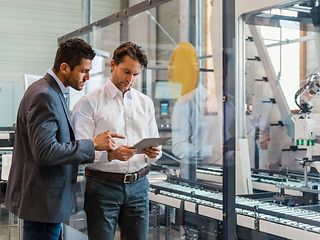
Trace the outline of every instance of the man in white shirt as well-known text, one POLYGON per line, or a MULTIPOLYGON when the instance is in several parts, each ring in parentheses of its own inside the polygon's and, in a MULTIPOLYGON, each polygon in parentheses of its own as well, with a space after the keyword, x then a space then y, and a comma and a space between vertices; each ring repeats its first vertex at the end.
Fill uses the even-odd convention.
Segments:
POLYGON ((172 121, 172 151, 175 156, 181 159, 180 166, 180 176, 187 179, 196 179, 196 166, 208 167, 214 165, 222 165, 222 147, 221 140, 219 137, 220 132, 219 128, 221 115, 220 117, 217 113, 217 100, 213 90, 207 87, 206 81, 204 84, 200 83, 197 88, 182 96, 175 104, 171 119, 172 121))
POLYGON ((125 135, 126 139, 115 139, 116 147, 113 151, 96 152, 96 161, 86 167, 86 181, 85 208, 87 216, 88 233, 89 239, 114 239, 116 225, 119 224, 122 239, 148 239, 148 221, 149 215, 148 192, 148 181, 146 177, 149 171, 147 164, 156 161, 161 155, 160 147, 155 146, 143 150, 143 154, 136 154, 136 149, 131 147, 143 138, 158 137, 158 131, 156 123, 154 106, 151 98, 130 87, 142 69, 147 67, 147 58, 140 46, 130 42, 123 43, 115 50, 111 63, 111 76, 103 87, 81 98, 74 108, 73 115, 73 122, 76 133, 76 138, 80 139, 95 136, 107 129, 111 131, 125 135))

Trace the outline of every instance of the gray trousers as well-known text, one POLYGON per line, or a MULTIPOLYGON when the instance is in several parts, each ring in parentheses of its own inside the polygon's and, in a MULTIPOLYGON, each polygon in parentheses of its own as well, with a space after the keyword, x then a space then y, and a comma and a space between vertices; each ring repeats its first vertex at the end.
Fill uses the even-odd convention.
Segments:
POLYGON ((117 223, 119 226, 122 240, 148 240, 149 206, 148 194, 149 184, 146 176, 134 182, 130 183, 108 182, 94 178, 87 177, 86 183, 85 202, 84 207, 87 217, 88 234, 89 240, 114 240, 117 223))

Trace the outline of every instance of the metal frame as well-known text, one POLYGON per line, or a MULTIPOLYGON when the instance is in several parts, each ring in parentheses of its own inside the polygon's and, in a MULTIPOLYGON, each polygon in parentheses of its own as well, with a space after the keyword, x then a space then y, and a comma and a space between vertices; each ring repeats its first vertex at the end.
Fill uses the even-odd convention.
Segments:
MULTIPOLYGON (((293 4, 300 1, 277 0, 261 1, 252 0, 248 2, 248 0, 238 0, 236 1, 228 0, 213 1, 213 10, 211 22, 212 24, 211 30, 212 36, 212 49, 217 49, 213 54, 213 60, 215 68, 215 77, 221 85, 216 87, 223 89, 224 96, 220 97, 225 100, 228 93, 236 98, 236 110, 232 113, 228 113, 229 117, 235 116, 238 124, 231 127, 235 130, 236 139, 246 138, 244 132, 245 120, 244 113, 245 103, 243 98, 245 90, 245 70, 244 34, 244 20, 245 14, 251 14, 256 13, 273 6, 283 6, 286 4, 293 4), (236 60, 232 64, 232 55, 236 60), (223 28, 219 23, 223 22, 223 28)), ((235 239, 235 227, 236 221, 234 217, 234 209, 230 209, 230 206, 234 206, 235 192, 235 155, 233 151, 228 155, 224 145, 223 199, 223 214, 224 226, 223 233, 224 239, 235 239)), ((224 107, 224 125, 226 122, 227 114, 224 107)), ((231 148, 235 149, 235 140, 231 141, 231 148)), ((223 108, 221 104, 219 109, 221 114, 223 108)))
MULTIPOLYGON (((316 219, 310 219, 297 215, 289 215, 288 212, 278 212, 272 209, 270 211, 269 209, 257 208, 257 205, 246 205, 242 203, 235 203, 235 208, 246 210, 254 212, 258 214, 257 216, 260 214, 264 214, 269 215, 276 218, 282 218, 288 220, 295 221, 304 224, 308 224, 313 225, 317 227, 320 227, 320 222, 316 219)), ((170 189, 170 193, 172 193, 183 196, 187 196, 193 199, 201 200, 205 202, 206 201, 212 203, 223 204, 224 200, 217 199, 213 199, 213 198, 201 195, 190 192, 191 193, 186 193, 178 189, 176 190, 170 189)), ((163 191, 164 192, 168 192, 168 189, 165 187, 159 186, 156 184, 150 184, 150 188, 156 189, 157 194, 159 194, 163 191)), ((276 206, 275 209, 281 208, 280 206, 276 206)), ((297 208, 298 212, 299 208, 297 208)), ((299 209, 302 211, 304 210, 299 209)), ((224 210, 223 213, 224 215, 224 210)), ((236 218, 236 213, 235 216, 236 218)), ((233 240, 236 238, 232 239, 233 240)))
POLYGON ((153 216, 153 239, 155 240, 159 240, 160 238, 160 228, 159 221, 160 207, 158 203, 151 203, 152 210, 153 216))
POLYGON ((197 5, 198 1, 196 0, 189 0, 189 34, 188 39, 195 47, 197 49, 198 42, 196 38, 196 34, 198 33, 198 27, 196 23, 197 16, 196 15, 198 9, 197 5))
POLYGON ((117 22, 122 22, 122 21, 127 19, 130 17, 142 12, 159 6, 160 5, 164 4, 164 3, 172 1, 173 0, 147 0, 140 3, 125 9, 121 11, 109 16, 85 26, 58 38, 58 43, 74 37, 79 37, 79 35, 82 35, 87 34, 95 30, 95 28, 102 28, 117 22))
MULTIPOLYGON (((128 22, 128 18, 125 18, 121 20, 120 25, 121 23, 120 27, 121 25, 120 32, 120 41, 125 42, 129 40, 128 33, 128 28, 129 24, 128 22)), ((129 0, 122 0, 121 3, 121 8, 124 9, 128 8, 129 6, 129 0)))
POLYGON ((165 235, 165 239, 167 240, 171 240, 171 230, 172 226, 171 221, 171 209, 173 209, 169 206, 165 206, 165 216, 166 220, 165 235))
POLYGON ((83 6, 83 12, 84 20, 83 18, 84 25, 89 25, 92 20, 92 1, 90 0, 83 0, 82 4, 83 6))
POLYGON ((287 128, 289 136, 293 138, 294 132, 294 122, 293 115, 290 110, 288 104, 286 100, 283 92, 279 83, 270 58, 267 51, 265 44, 263 42, 261 34, 258 31, 256 26, 250 25, 249 24, 249 28, 251 33, 259 55, 260 57, 266 73, 266 75, 270 83, 272 89, 281 114, 282 120, 287 128))
MULTIPOLYGON (((267 203, 259 202, 259 200, 246 198, 245 196, 238 196, 236 206, 237 210, 236 217, 238 221, 237 226, 288 239, 318 239, 320 234, 319 230, 320 224, 318 215, 314 215, 312 211, 308 211, 297 208, 288 207, 287 213, 283 212, 283 206, 276 206, 271 203, 267 203)), ((183 208, 186 211, 216 220, 221 221, 222 219, 222 205, 221 194, 213 193, 214 197, 209 197, 206 189, 206 194, 201 194, 199 188, 189 187, 178 188, 175 183, 169 184, 154 183, 150 185, 151 189, 149 196, 151 202, 168 206, 179 209, 183 208)))
POLYGON ((223 239, 233 240, 236 239, 236 219, 235 206, 236 208, 235 199, 235 179, 236 175, 235 166, 235 136, 231 136, 231 140, 226 143, 228 132, 235 133, 235 122, 229 123, 227 121, 230 116, 230 114, 234 116, 236 112, 226 112, 230 109, 226 108, 227 101, 230 101, 227 96, 235 96, 235 77, 236 71, 235 58, 236 54, 235 45, 235 40, 236 36, 235 29, 235 0, 223 0, 223 30, 223 81, 224 109, 223 119, 224 123, 224 128, 223 138, 224 142, 223 147, 223 220, 223 239), (227 130, 226 125, 231 128, 227 130))

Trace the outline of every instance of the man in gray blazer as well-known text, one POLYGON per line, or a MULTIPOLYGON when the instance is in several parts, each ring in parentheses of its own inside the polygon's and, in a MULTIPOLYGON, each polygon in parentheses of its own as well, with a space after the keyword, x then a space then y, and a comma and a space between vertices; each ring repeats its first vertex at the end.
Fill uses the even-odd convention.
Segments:
POLYGON ((57 51, 54 66, 44 77, 31 85, 24 94, 19 107, 17 118, 12 164, 8 181, 5 203, 8 209, 24 221, 23 235, 25 240, 55 240, 59 238, 62 222, 68 219, 71 213, 74 198, 78 166, 80 164, 93 162, 95 155, 95 150, 114 150, 114 137, 124 138, 124 136, 109 132, 104 132, 91 139, 75 140, 74 131, 69 117, 69 113, 64 94, 69 86, 77 90, 82 90, 85 81, 89 80, 89 73, 95 53, 91 47, 81 39, 72 39, 61 43, 57 51))

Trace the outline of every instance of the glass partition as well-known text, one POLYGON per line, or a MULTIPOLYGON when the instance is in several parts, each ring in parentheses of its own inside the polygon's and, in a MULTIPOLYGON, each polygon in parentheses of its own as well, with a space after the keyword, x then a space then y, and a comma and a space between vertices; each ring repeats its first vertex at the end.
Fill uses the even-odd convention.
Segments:
MULTIPOLYGON (((296 1, 281 7, 277 6, 260 12, 251 13, 244 16, 245 22, 245 80, 246 126, 253 186, 254 195, 247 196, 256 200, 253 205, 269 216, 273 216, 278 219, 269 221, 278 221, 285 224, 290 223, 298 229, 304 224, 308 223, 312 232, 317 232, 313 226, 318 226, 319 217, 312 218, 311 215, 319 215, 319 205, 317 197, 319 193, 319 167, 318 163, 319 151, 318 137, 319 133, 319 36, 318 26, 319 8, 313 1, 296 1), (257 193, 268 195, 257 197, 257 193), (278 215, 280 210, 284 215, 278 215), (299 215, 299 219, 294 217, 299 215)), ((278 237, 291 238, 296 238, 282 232, 278 232, 278 237)), ((261 214, 258 218, 264 218, 261 214)), ((306 233, 300 235, 306 237, 306 233)))
MULTIPOLYGON (((91 80, 86 83, 85 90, 77 96, 71 95, 71 102, 76 103, 79 97, 105 84, 110 74, 110 63, 113 52, 122 42, 129 40, 142 46, 148 57, 148 66, 134 82, 133 87, 150 97, 154 104, 157 124, 160 137, 170 137, 169 141, 162 145, 162 156, 156 163, 151 165, 151 171, 149 175, 150 187, 150 211, 151 215, 150 224, 150 238, 160 234, 169 234, 174 239, 180 239, 180 233, 190 237, 194 235, 206 239, 212 239, 212 233, 207 229, 218 224, 216 221, 206 221, 206 217, 187 212, 185 233, 181 233, 179 215, 185 211, 162 203, 154 193, 167 184, 168 189, 175 188, 183 194, 188 194, 197 186, 208 186, 213 191, 217 191, 216 201, 222 204, 222 123, 223 115, 219 110, 222 103, 221 94, 222 90, 217 87, 212 65, 211 41, 208 30, 211 6, 207 1, 198 1, 197 9, 181 9, 180 1, 172 0, 153 8, 142 11, 125 19, 102 27, 99 21, 92 27, 92 31, 78 36, 90 42, 97 52, 97 56, 103 56, 98 62, 95 58, 91 75, 91 80), (193 19, 185 25, 181 24, 182 20, 189 17, 189 11, 197 15, 196 25, 193 19), (193 225, 196 220, 201 223, 198 227, 193 225), (166 221, 160 220, 164 216, 170 216, 166 221), (199 230, 201 225, 205 226, 206 230, 199 230), (101 61, 104 65, 101 69, 101 61), (179 186, 184 186, 180 190, 179 186)), ((77 220, 81 219, 84 223, 84 214, 81 210, 83 187, 83 182, 79 187, 77 215, 67 224, 85 233, 85 226, 77 227, 77 220)), ((172 195, 170 197, 174 200, 176 196, 172 195)))
POLYGON ((313 85, 318 84, 319 58, 318 46, 319 40, 317 27, 314 25, 310 11, 312 7, 310 2, 302 2, 282 8, 275 8, 247 17, 246 40, 246 89, 247 123, 249 138, 251 168, 281 171, 303 171, 303 166, 296 160, 305 157, 310 157, 317 154, 317 146, 310 143, 318 133, 318 126, 307 124, 305 128, 299 130, 299 119, 305 119, 318 120, 318 91, 313 91, 313 85), (308 156, 309 148, 309 140, 312 151, 308 156))
MULTIPOLYGON (((270 7, 265 11, 243 14, 239 22, 244 21, 244 32, 239 32, 238 49, 245 52, 245 57, 237 56, 235 64, 243 67, 245 88, 236 90, 238 97, 221 91, 225 84, 214 72, 213 51, 230 50, 213 48, 210 30, 210 15, 213 8, 209 1, 191 1, 186 5, 177 0, 164 1, 152 8, 148 7, 153 1, 130 1, 128 9, 96 22, 83 29, 88 34, 69 34, 87 39, 97 51, 98 60, 94 63, 91 78, 83 94, 104 85, 110 74, 110 63, 114 49, 123 42, 128 40, 138 43, 146 52, 150 63, 134 82, 133 87, 150 97, 154 103, 156 119, 160 137, 170 137, 169 141, 162 145, 162 157, 151 166, 149 177, 150 218, 149 239, 222 239, 223 203, 223 157, 229 157, 236 151, 236 174, 233 178, 236 187, 235 208, 238 223, 236 230, 238 239, 293 239, 297 233, 312 239, 320 234, 318 212, 319 179, 317 162, 319 158, 318 139, 319 98, 318 93, 320 88, 318 68, 319 52, 319 39, 317 17, 312 13, 318 9, 313 1, 295 1, 281 7, 270 7), (236 136, 232 124, 245 118, 245 136, 236 136), (245 98, 245 108, 241 108, 241 100, 245 98), (230 148, 235 138, 236 150, 230 148), (229 149, 227 153, 223 154, 223 149, 229 149), (245 42, 242 49, 241 41, 245 42)), ((81 206, 84 186, 80 184, 76 213, 68 225, 85 233, 85 218, 81 206), (81 218, 84 225, 80 229, 76 223, 81 218)), ((241 86, 241 79, 236 77, 234 88, 241 86)), ((232 75, 231 68, 226 73, 232 75)), ((235 197, 227 192, 229 198, 235 197)))
MULTIPOLYGON (((222 91, 216 87, 211 59, 211 43, 208 31, 208 17, 210 13, 210 6, 205 1, 198 6, 200 14, 198 21, 205 24, 192 25, 190 29, 185 29, 191 24, 184 26, 180 24, 181 19, 187 16, 181 16, 179 1, 166 1, 168 2, 157 7, 141 12, 121 21, 101 27, 97 24, 89 33, 77 36, 89 41, 96 51, 98 57, 103 56, 102 60, 94 60, 91 78, 87 83, 82 95, 104 84, 110 72, 110 63, 114 49, 126 40, 121 39, 123 33, 127 34, 128 40, 138 43, 146 51, 148 58, 148 67, 134 83, 133 87, 149 96, 154 102, 156 116, 160 137, 171 137, 170 141, 163 145, 163 156, 156 164, 172 167, 179 172, 181 165, 193 165, 197 163, 202 167, 213 165, 221 166, 222 162, 221 126, 222 122, 222 114, 218 112, 218 104, 217 93, 222 91), (190 34, 195 34, 195 42, 191 43, 180 39, 183 31, 190 31, 190 34), (101 61, 104 65, 101 69, 101 61)), ((80 98, 75 97, 70 101, 74 103, 80 98)), ((194 174, 193 179, 197 180, 194 174)))

